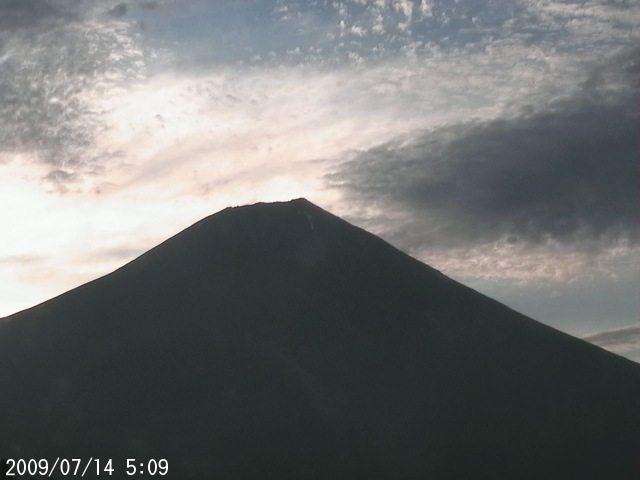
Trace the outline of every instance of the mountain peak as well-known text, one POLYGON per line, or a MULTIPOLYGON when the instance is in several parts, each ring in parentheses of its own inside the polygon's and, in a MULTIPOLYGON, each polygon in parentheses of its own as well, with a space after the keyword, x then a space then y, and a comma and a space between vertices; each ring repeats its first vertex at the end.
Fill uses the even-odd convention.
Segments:
POLYGON ((229 207, 224 210, 235 210, 258 209, 266 208, 279 209, 283 208, 288 209, 294 208, 298 209, 302 209, 306 208, 310 209, 321 210, 320 207, 303 197, 292 199, 291 200, 270 202, 257 202, 253 204, 233 206, 235 207, 229 207))
POLYGON ((168 458, 171 478, 291 478, 490 478, 495 479, 634 478, 638 475, 640 371, 637 365, 531 320, 435 271, 369 233, 349 224, 302 198, 287 202, 229 208, 202 220, 109 275, 0 322, 0 390, 12 394, 0 396, 0 451, 12 458, 54 458, 64 455, 121 459, 120 471, 126 458, 168 458))
POLYGON ((380 239, 344 221, 303 198, 285 202, 263 203, 228 208, 204 219, 158 246, 143 256, 162 256, 163 260, 156 264, 166 264, 169 258, 179 259, 183 270, 187 263, 198 269, 204 265, 213 265, 220 262, 226 263, 233 260, 237 264, 251 264, 255 269, 268 262, 274 270, 281 268, 280 262, 292 262, 291 267, 305 268, 341 262, 340 258, 352 255, 360 256, 363 243, 374 245, 374 249, 395 249, 380 239))

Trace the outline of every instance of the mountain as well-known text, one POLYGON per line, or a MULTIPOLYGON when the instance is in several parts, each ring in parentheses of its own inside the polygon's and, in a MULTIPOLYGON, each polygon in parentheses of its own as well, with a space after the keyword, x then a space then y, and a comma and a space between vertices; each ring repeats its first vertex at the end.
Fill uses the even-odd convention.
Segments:
POLYGON ((168 459, 168 478, 187 479, 638 479, 640 471, 640 366, 534 321, 462 285, 301 198, 292 202, 228 208, 199 222, 112 273, 30 309, 0 320, 0 458, 71 458, 113 460, 114 478, 126 478, 126 460, 168 459))

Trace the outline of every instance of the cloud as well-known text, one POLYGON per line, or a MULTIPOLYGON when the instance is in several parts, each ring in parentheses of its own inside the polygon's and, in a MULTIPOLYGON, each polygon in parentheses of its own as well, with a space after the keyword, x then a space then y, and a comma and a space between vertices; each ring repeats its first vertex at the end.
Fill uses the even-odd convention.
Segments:
POLYGON ((36 255, 4 255, 0 257, 0 265, 7 266, 5 265, 14 266, 23 266, 37 264, 44 262, 46 259, 45 257, 36 255))
MULTIPOLYGON (((449 272, 501 272, 519 280, 532 275, 567 279, 591 265, 609 269, 608 251, 633 247, 635 227, 619 181, 628 165, 629 125, 636 121, 630 106, 636 101, 629 82, 635 66, 631 50, 619 51, 611 62, 589 63, 630 42, 637 13, 587 1, 588 16, 575 3, 495 1, 481 7, 476 1, 345 0, 338 2, 276 1, 152 1, 0 0, 0 163, 4 172, 13 171, 42 208, 37 219, 22 209, 4 225, 28 218, 24 234, 4 238, 3 250, 23 243, 22 238, 53 215, 48 202, 70 200, 59 209, 75 217, 79 205, 109 205, 117 215, 91 213, 98 223, 82 230, 88 234, 99 231, 115 253, 111 260, 121 260, 117 248, 127 242, 113 239, 114 225, 128 225, 127 239, 161 223, 167 236, 182 227, 185 217, 192 220, 230 204, 304 196, 377 232, 402 248, 424 250, 449 272), (560 150, 577 152, 584 139, 603 146, 617 143, 614 160, 598 168, 593 149, 583 148, 586 172, 575 156, 565 159, 560 150), (510 167, 531 169, 537 175, 510 174, 510 167), (482 155, 497 159, 485 169, 478 169, 482 155), (519 184, 509 191, 493 188, 513 179, 519 184), (562 18, 548 9, 570 5, 562 18), (569 122, 575 122, 581 133, 572 136, 569 122), (46 195, 46 191, 80 193, 76 195, 46 195), (605 173, 618 187, 607 189, 605 173), (581 82, 580 92, 565 98, 581 82), (322 175, 334 171, 328 185, 322 175), (538 146, 536 157, 526 142, 538 146), (548 194, 539 187, 550 180, 548 194), (539 204, 546 197, 550 212, 539 204), (124 221, 123 211, 135 218, 124 221), (503 147, 518 155, 509 157, 503 147)), ((47 229, 37 230, 39 249, 49 250, 50 230, 79 231, 71 222, 62 228, 58 218, 47 229)), ((81 237, 59 246, 55 255, 95 244, 96 238, 81 237)), ((61 266, 57 265, 40 277, 59 286, 61 266)), ((84 257, 64 259, 69 269, 87 264, 84 257)))
POLYGON ((4 153, 26 156, 51 169, 43 174, 42 179, 62 188, 57 191, 65 191, 67 182, 77 180, 78 176, 94 172, 109 156, 110 152, 92 151, 95 139, 106 126, 94 99, 124 81, 136 81, 144 67, 145 52, 138 44, 130 27, 113 19, 107 21, 97 13, 97 7, 69 0, 53 2, 23 0, 0 2, 0 44, 2 48, 0 59, 0 146, 4 153))
POLYGON ((147 251, 148 247, 137 247, 125 245, 126 246, 111 247, 101 252, 97 253, 93 252, 90 258, 94 261, 97 259, 102 260, 119 262, 119 264, 123 264, 141 255, 147 251))
POLYGON ((618 354, 622 354, 640 362, 640 323, 629 327, 596 333, 582 337, 582 339, 618 354))
POLYGON ((138 6, 143 9, 146 10, 156 10, 159 6, 158 2, 154 0, 149 0, 145 1, 142 1, 138 2, 138 6))
POLYGON ((632 346, 635 348, 640 348, 640 324, 623 328, 601 332, 584 336, 583 339, 590 342, 607 348, 614 349, 624 348, 628 346, 632 346))
MULTIPOLYGON (((493 44, 522 42, 528 46, 551 47, 559 51, 590 52, 594 53, 605 45, 637 42, 637 25, 640 18, 637 2, 568 1, 538 0, 497 0, 482 3, 472 0, 372 0, 345 0, 338 2, 325 2, 324 7, 312 6, 306 9, 323 9, 321 16, 325 21, 320 27, 326 30, 326 37, 333 40, 325 49, 333 53, 335 59, 344 61, 356 54, 366 62, 392 58, 406 53, 407 49, 420 49, 434 44, 449 50, 463 49, 472 50, 483 49, 493 44)), ((287 18, 292 19, 291 11, 302 8, 298 2, 288 2, 287 18)), ((525 63, 522 56, 514 66, 525 63)))
POLYGON ((598 0, 574 1, 523 0, 523 4, 535 28, 540 31, 554 32, 560 36, 559 46, 594 44, 601 42, 607 42, 625 40, 637 41, 638 32, 636 27, 640 18, 640 9, 637 1, 608 1, 598 0))
POLYGON ((551 102, 548 106, 511 117, 457 124, 421 133, 406 141, 397 141, 359 152, 328 177, 329 183, 340 188, 355 202, 384 204, 387 210, 402 210, 410 223, 404 227, 419 232, 423 235, 415 241, 440 246, 470 246, 501 241, 513 244, 540 245, 550 241, 590 249, 621 241, 636 245, 640 242, 640 173, 637 168, 640 116, 636 107, 640 99, 639 89, 634 79, 640 56, 638 49, 615 54, 604 67, 596 68, 583 87, 571 97, 551 102), (607 78, 596 77, 605 71, 607 78))
POLYGON ((120 149, 105 149, 103 139, 112 127, 106 120, 120 91, 123 99, 143 75, 150 54, 134 31, 135 17, 144 18, 146 40, 157 40, 168 49, 155 67, 169 72, 180 66, 180 77, 204 75, 229 66, 242 73, 241 61, 267 74, 275 68, 296 65, 325 73, 344 63, 359 66, 362 89, 353 96, 351 88, 336 88, 347 92, 342 101, 369 109, 387 110, 389 120, 402 124, 435 123, 471 110, 475 116, 486 116, 487 110, 503 108, 512 97, 531 102, 542 89, 561 93, 572 80, 571 54, 557 54, 542 43, 520 36, 533 13, 517 24, 510 23, 515 13, 527 10, 520 4, 507 10, 503 1, 493 3, 489 9, 480 9, 472 2, 441 2, 399 1, 293 2, 266 2, 256 9, 257 2, 191 2, 187 5, 174 1, 162 1, 163 13, 151 15, 141 11, 156 8, 159 2, 94 3, 59 0, 42 1, 4 2, 6 16, 21 20, 0 38, 5 53, 0 59, 3 75, 0 79, 0 144, 5 151, 27 153, 50 169, 40 177, 58 192, 77 191, 112 164, 120 149), (494 72, 509 66, 506 75, 496 79, 494 72), (348 27, 348 38, 341 38, 341 22, 348 27), (411 22, 410 29, 400 31, 397 24, 411 22), (410 111, 409 121, 402 120, 402 109, 410 111), (373 35, 381 18, 384 24, 381 31, 373 35), (126 89, 116 89, 128 81, 126 89), (105 108, 106 97, 112 103, 105 108))
POLYGON ((112 16, 118 18, 122 17, 126 15, 128 10, 127 4, 123 3, 119 3, 109 10, 108 11, 107 13, 112 16))
POLYGON ((3 0, 0 4, 0 31, 7 30, 15 31, 19 29, 52 26, 57 22, 63 20, 69 20, 73 17, 70 10, 61 5, 55 5, 45 0, 3 0))

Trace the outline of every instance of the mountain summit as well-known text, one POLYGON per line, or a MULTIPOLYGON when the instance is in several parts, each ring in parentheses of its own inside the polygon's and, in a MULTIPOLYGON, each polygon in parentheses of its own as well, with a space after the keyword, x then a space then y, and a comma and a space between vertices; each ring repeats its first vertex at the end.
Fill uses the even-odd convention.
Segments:
POLYGON ((582 479, 637 479, 640 474, 640 366, 540 324, 452 280, 369 234, 301 199, 289 202, 228 208, 197 223, 109 275, 0 321, 0 456, 7 458, 76 458, 113 459, 114 478, 126 478, 126 460, 168 459, 168 478, 181 479, 582 479))

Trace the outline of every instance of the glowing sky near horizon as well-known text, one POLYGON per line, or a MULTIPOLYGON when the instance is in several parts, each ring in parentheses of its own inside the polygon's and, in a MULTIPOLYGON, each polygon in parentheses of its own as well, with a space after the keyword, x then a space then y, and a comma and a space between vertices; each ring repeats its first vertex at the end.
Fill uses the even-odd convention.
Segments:
POLYGON ((172 0, 113 2, 82 0, 0 0, 0 309, 0 316, 27 308, 114 269, 196 221, 227 206, 304 197, 370 231, 447 274, 545 323, 640 361, 639 321, 640 305, 640 175, 638 168, 640 61, 640 2, 634 1, 495 0, 481 4, 470 0, 218 1, 172 0))

